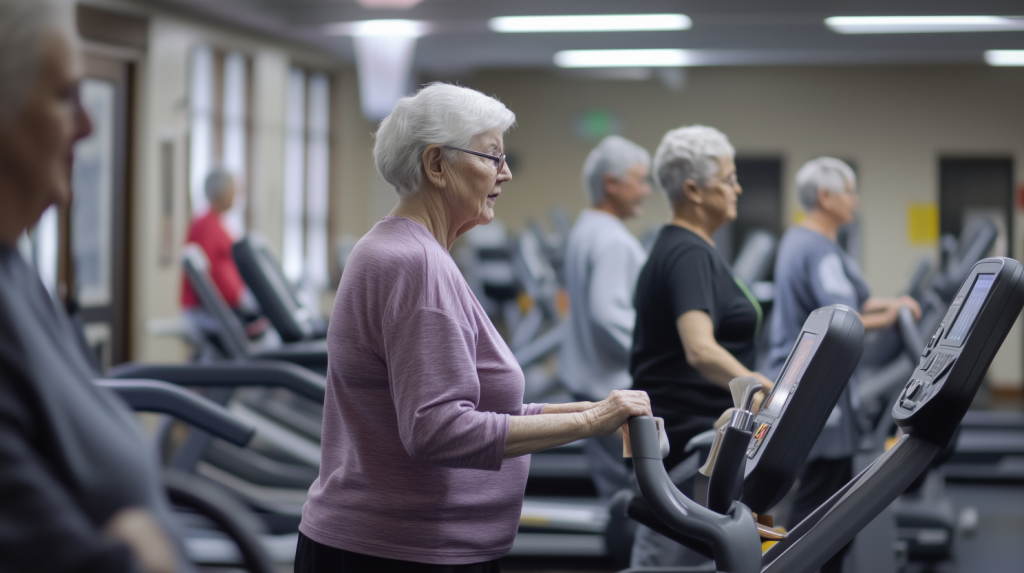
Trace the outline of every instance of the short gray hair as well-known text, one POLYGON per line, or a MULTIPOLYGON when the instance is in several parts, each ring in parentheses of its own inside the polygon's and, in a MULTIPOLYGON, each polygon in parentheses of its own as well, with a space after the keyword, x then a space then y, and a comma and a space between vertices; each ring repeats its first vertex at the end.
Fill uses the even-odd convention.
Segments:
POLYGON ((833 193, 842 193, 856 188, 856 175, 848 164, 838 159, 830 157, 819 157, 804 164, 797 173, 796 180, 799 201, 804 211, 809 212, 818 206, 818 190, 824 190, 833 193))
POLYGON ((694 125, 671 130, 665 134, 654 156, 654 171, 656 180, 673 205, 684 198, 683 189, 686 181, 691 180, 704 187, 712 177, 717 174, 719 168, 718 159, 734 157, 735 151, 725 135, 714 128, 701 125, 694 125))
POLYGON ((630 169, 639 164, 649 169, 651 162, 651 158, 649 152, 635 143, 617 135, 609 135, 602 140, 590 153, 586 159, 582 171, 582 177, 583 187, 592 205, 598 205, 604 198, 606 192, 604 182, 605 175, 611 175, 619 179, 623 178, 630 169))
POLYGON ((0 0, 0 125, 5 124, 20 112, 33 85, 39 69, 45 35, 51 31, 64 35, 74 48, 77 44, 77 34, 74 24, 73 4, 67 0, 0 0))
POLYGON ((208 200, 215 201, 234 181, 233 175, 227 170, 220 168, 216 168, 209 172, 205 180, 204 187, 205 194, 208 200))
MULTIPOLYGON (((515 123, 515 114, 497 99, 465 87, 437 82, 428 85, 413 95, 398 100, 393 110, 381 123, 375 135, 376 140, 373 152, 377 168, 384 179, 394 187, 400 196, 410 196, 418 191, 423 178, 422 157, 424 151, 431 143, 441 146, 466 147, 475 136, 495 128, 505 131, 515 123)), ((445 158, 455 162, 457 152, 445 150, 445 158)))

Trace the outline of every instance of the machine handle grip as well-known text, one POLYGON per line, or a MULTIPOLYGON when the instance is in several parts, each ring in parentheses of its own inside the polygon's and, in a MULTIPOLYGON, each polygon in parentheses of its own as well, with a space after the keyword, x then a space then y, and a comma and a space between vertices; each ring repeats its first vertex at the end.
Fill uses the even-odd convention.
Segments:
POLYGON ((898 310, 898 328, 904 347, 905 353, 911 358, 912 362, 916 362, 924 349, 925 344, 920 334, 918 327, 911 310, 908 307, 904 306, 898 310))
POLYGON ((255 428, 247 423, 238 419, 222 406, 173 384, 154 380, 102 380, 95 380, 96 385, 110 389, 121 397, 132 408, 137 411, 158 412, 168 414, 222 439, 240 447, 246 446, 255 433, 255 428))
POLYGON ((669 527, 683 535, 696 539, 710 546, 715 558, 717 570, 733 573, 754 573, 760 571, 761 561, 760 539, 752 513, 746 506, 736 501, 725 514, 716 513, 698 504, 681 493, 672 482, 662 462, 660 444, 654 419, 648 416, 632 417, 628 422, 629 434, 632 448, 634 469, 639 489, 655 516, 669 527))
POLYGON ((751 432, 730 426, 725 428, 723 438, 708 486, 707 508, 718 513, 726 513, 734 501, 738 500, 742 493, 743 477, 743 472, 745 468, 746 451, 751 439, 751 432))
POLYGON ((205 387, 232 387, 255 386, 282 387, 322 404, 325 397, 326 383, 324 377, 298 365, 286 362, 267 360, 252 360, 240 363, 192 364, 156 364, 128 363, 112 367, 106 376, 113 378, 144 378, 161 380, 184 386, 205 387))

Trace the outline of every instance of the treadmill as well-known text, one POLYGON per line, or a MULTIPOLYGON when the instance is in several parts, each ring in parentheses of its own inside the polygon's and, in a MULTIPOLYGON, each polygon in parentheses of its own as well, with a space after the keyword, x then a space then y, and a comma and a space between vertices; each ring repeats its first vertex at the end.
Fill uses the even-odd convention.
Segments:
MULTIPOLYGON (((675 533, 677 539, 694 548, 702 548, 714 558, 714 568, 658 569, 692 573, 699 571, 813 573, 889 505, 930 465, 934 457, 948 446, 971 403, 994 356, 1024 306, 1024 266, 1009 258, 989 258, 976 263, 958 290, 944 318, 927 343, 912 374, 892 410, 892 418, 905 434, 894 445, 790 532, 779 536, 759 527, 751 509, 771 505, 786 492, 780 486, 793 480, 800 464, 786 464, 819 432, 803 431, 788 435, 777 431, 760 431, 769 420, 756 421, 777 407, 782 409, 772 424, 781 428, 784 424, 811 431, 820 412, 832 410, 828 402, 801 398, 810 385, 785 385, 781 379, 761 414, 751 424, 745 419, 755 417, 750 412, 738 411, 729 425, 741 434, 744 428, 758 427, 743 448, 721 449, 710 481, 732 486, 733 500, 726 510, 713 511, 685 496, 672 484, 664 468, 655 419, 641 416, 628 421, 635 469, 639 488, 661 528, 675 533), (730 467, 729 461, 745 457, 744 480, 719 469, 730 467), (762 554, 761 537, 774 535, 782 538, 762 554), (767 479, 748 479, 759 474, 767 479)), ((787 365, 787 370, 799 363, 801 338, 787 365)), ((811 347, 809 359, 813 364, 818 348, 811 347)))
POLYGON ((250 233, 232 246, 233 257, 241 275, 255 297, 264 313, 285 343, 291 343, 309 340, 321 340, 326 337, 327 323, 322 316, 301 304, 297 291, 284 274, 278 262, 270 251, 268 241, 259 233, 250 233))
POLYGON ((327 347, 325 339, 302 340, 283 344, 277 348, 258 350, 253 348, 241 323, 223 298, 209 274, 209 262, 202 248, 195 244, 188 244, 183 248, 182 263, 186 276, 202 307, 217 323, 216 337, 220 348, 227 359, 239 361, 258 359, 291 362, 322 373, 326 372, 327 362, 327 347))

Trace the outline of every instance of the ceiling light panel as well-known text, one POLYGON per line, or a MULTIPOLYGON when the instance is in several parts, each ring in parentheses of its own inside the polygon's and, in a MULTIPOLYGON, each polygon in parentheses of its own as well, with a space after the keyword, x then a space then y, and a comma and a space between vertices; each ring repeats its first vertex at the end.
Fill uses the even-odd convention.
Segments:
POLYGON ((400 10, 412 8, 421 2, 423 0, 356 0, 359 4, 366 8, 373 9, 389 9, 400 10))
POLYGON ((924 33, 979 32, 992 32, 1024 30, 1024 18, 999 16, 973 15, 975 16, 838 16, 825 19, 825 24, 833 31, 844 34, 924 33))
POLYGON ((564 68, 598 68, 621 67, 681 67, 694 64, 689 50, 675 49, 626 49, 624 50, 569 50, 557 52, 554 57, 554 61, 557 66, 564 68))
POLYGON ((989 65, 996 66, 1024 66, 1024 50, 989 50, 985 52, 985 60, 989 65))
POLYGON ((614 15, 574 15, 552 16, 507 16, 492 18, 489 22, 489 27, 494 31, 504 33, 599 32, 638 31, 660 31, 683 30, 691 28, 692 22, 688 16, 681 14, 616 14, 614 15))
POLYGON ((337 23, 324 26, 324 33, 331 35, 348 35, 356 37, 400 37, 413 38, 421 36, 428 32, 427 26, 424 22, 402 19, 383 19, 379 20, 369 20, 337 23))

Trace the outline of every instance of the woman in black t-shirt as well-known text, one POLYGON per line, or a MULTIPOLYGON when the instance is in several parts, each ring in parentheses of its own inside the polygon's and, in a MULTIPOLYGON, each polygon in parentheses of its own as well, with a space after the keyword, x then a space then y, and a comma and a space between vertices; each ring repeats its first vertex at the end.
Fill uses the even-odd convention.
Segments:
POLYGON ((732 275, 731 268, 714 246, 713 232, 736 217, 737 196, 743 192, 736 178, 734 151, 723 133, 700 125, 676 129, 665 134, 654 158, 654 174, 673 207, 672 221, 662 229, 639 276, 635 297, 637 315, 630 367, 635 389, 648 391, 655 416, 664 417, 672 448, 664 463, 670 468, 685 458, 684 447, 693 436, 711 428, 714 421, 733 404, 727 383, 737 376, 757 376, 767 393, 773 384, 760 373, 752 372, 755 356, 755 339, 763 318, 761 308, 745 286, 732 275))

